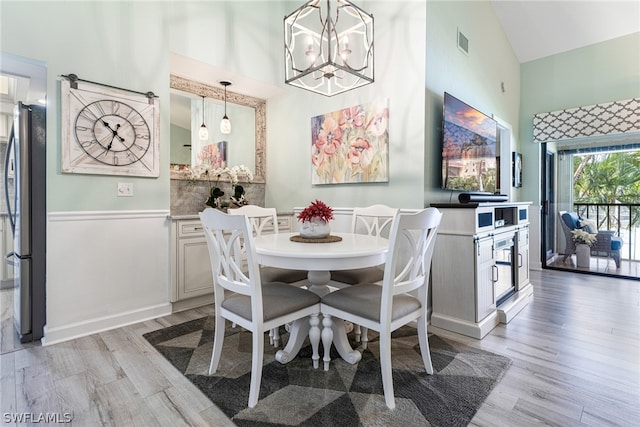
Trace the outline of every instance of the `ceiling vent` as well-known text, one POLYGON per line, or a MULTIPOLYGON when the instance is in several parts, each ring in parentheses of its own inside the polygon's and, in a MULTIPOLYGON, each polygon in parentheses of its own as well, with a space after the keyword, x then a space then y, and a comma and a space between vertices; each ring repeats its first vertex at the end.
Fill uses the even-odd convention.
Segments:
POLYGON ((468 55, 469 51, 469 41, 467 37, 458 29, 457 36, 458 48, 464 53, 468 55))

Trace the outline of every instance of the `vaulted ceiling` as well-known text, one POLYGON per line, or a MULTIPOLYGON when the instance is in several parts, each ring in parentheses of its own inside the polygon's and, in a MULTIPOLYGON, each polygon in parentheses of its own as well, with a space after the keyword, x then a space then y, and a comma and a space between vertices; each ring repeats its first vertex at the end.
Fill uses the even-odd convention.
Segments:
POLYGON ((492 0, 493 7, 518 59, 522 63, 605 41, 640 31, 640 0, 574 0, 570 1, 558 0, 492 0))

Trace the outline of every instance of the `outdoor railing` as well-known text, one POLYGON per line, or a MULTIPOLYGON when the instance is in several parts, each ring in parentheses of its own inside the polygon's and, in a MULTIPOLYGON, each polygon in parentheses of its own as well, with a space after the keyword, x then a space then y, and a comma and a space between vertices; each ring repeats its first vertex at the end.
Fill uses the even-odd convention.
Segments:
POLYGON ((606 230, 615 231, 617 235, 623 238, 624 244, 622 253, 622 257, 630 260, 637 259, 640 255, 636 252, 635 247, 638 235, 640 235, 640 204, 632 203, 609 204, 601 203, 574 203, 574 210, 581 217, 595 220, 599 230, 606 230))

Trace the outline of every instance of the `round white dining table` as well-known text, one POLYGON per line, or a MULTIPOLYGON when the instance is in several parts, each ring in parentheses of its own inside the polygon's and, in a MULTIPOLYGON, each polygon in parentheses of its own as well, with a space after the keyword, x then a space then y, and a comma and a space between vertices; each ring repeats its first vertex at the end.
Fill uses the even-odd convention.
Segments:
MULTIPOLYGON (((361 268, 384 264, 387 256, 389 241, 383 237, 349 233, 334 233, 330 235, 342 237, 341 241, 326 243, 312 243, 292 241, 290 237, 298 233, 276 233, 254 237, 254 245, 258 264, 274 267, 308 271, 309 290, 321 296, 330 292, 329 284, 331 278, 330 271, 361 268)), ((290 337, 286 347, 276 353, 276 360, 286 364, 296 356, 309 332, 310 326, 308 320, 302 319, 293 323, 290 330, 290 337)), ((350 364, 357 363, 361 358, 361 353, 352 349, 348 341, 344 322, 334 322, 330 323, 333 331, 333 343, 341 357, 350 364)), ((325 354, 325 360, 330 356, 325 354)))

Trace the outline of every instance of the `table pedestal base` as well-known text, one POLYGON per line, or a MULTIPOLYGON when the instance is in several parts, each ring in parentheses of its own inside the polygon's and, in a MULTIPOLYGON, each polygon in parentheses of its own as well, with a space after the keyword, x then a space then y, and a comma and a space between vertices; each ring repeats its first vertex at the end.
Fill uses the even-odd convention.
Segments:
MULTIPOLYGON (((323 359, 325 372, 329 369, 330 355, 330 350, 332 343, 335 347, 339 354, 347 363, 352 364, 358 363, 362 357, 360 352, 352 349, 347 338, 345 322, 341 320, 333 321, 329 316, 325 316, 322 321, 323 327, 321 333, 318 328, 318 337, 322 339, 324 351, 324 355, 323 359)), ((277 351, 275 357, 278 362, 285 364, 293 360, 298 353, 308 335, 312 341, 317 338, 311 336, 315 329, 307 319, 300 319, 293 322, 290 328, 291 333, 287 344, 283 350, 277 351)), ((318 368, 318 362, 319 356, 316 358, 314 353, 313 367, 318 368)))
MULTIPOLYGON (((361 353, 352 349, 348 341, 345 322, 341 320, 333 321, 329 316, 325 316, 322 321, 323 327, 321 333, 317 326, 320 322, 313 324, 313 318, 310 322, 305 319, 300 319, 293 322, 290 327, 290 336, 285 348, 277 352, 275 357, 278 362, 285 364, 293 360, 301 348, 307 335, 313 343, 315 339, 322 339, 324 350, 324 371, 329 369, 331 343, 333 343, 341 357, 350 364, 358 363, 361 359, 361 353)), ((329 285, 331 275, 329 271, 309 271, 307 276, 309 284, 309 290, 322 297, 330 292, 329 285)), ((318 357, 314 354, 313 360, 314 368, 318 368, 318 357)))

